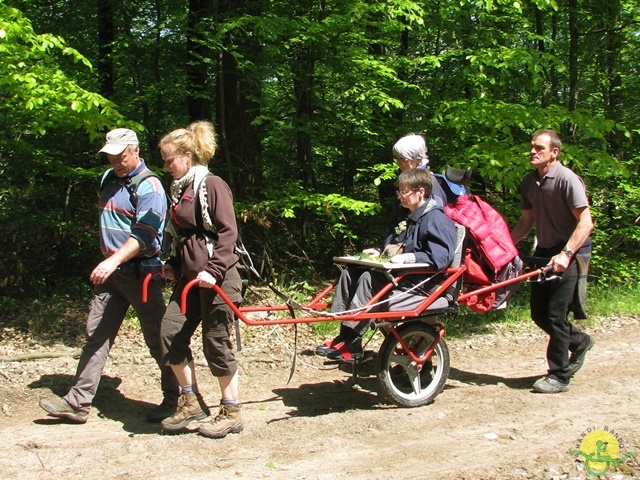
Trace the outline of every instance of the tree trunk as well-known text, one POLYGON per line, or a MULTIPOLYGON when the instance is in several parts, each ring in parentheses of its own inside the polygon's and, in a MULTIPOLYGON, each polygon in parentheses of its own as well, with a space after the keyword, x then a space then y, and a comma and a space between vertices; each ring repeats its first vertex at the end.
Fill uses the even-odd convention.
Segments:
MULTIPOLYGON (((605 43, 603 66, 607 81, 605 95, 605 114, 607 118, 613 120, 617 123, 621 123, 624 119, 622 89, 622 79, 618 69, 623 41, 618 29, 619 25, 620 5, 619 0, 611 0, 601 4, 605 11, 601 18, 604 23, 605 43)), ((621 131, 616 129, 608 135, 608 141, 610 152, 620 158, 623 156, 623 135, 621 131)))
POLYGON ((315 61, 314 60, 313 47, 302 47, 294 57, 291 63, 293 74, 294 93, 296 101, 294 119, 294 124, 296 147, 296 161, 303 187, 308 188, 314 186, 314 175, 312 163, 312 145, 310 132, 312 127, 314 113, 313 94, 315 61))
MULTIPOLYGON (((239 64, 236 58, 228 48, 223 48, 218 55, 218 65, 216 95, 216 122, 218 126, 219 144, 219 158, 224 159, 223 169, 227 180, 234 192, 234 196, 238 199, 257 198, 262 188, 262 167, 261 130, 255 126, 255 121, 260 114, 261 85, 256 75, 249 68, 239 64)), ((262 49, 258 36, 248 36, 240 31, 231 31, 225 40, 243 59, 247 60, 247 65, 258 65, 261 61, 260 56, 262 49)), ((258 8, 253 6, 254 2, 235 0, 218 1, 216 16, 222 21, 244 15, 258 16, 262 13, 258 8)))
POLYGON ((579 46, 578 5, 578 0, 569 0, 568 4, 569 8, 569 33, 570 37, 569 42, 569 87, 568 110, 573 111, 577 108, 578 100, 578 62, 579 46))
POLYGON ((208 89, 209 71, 206 60, 212 58, 212 53, 204 40, 201 29, 204 22, 212 16, 213 8, 213 0, 189 0, 188 30, 187 43, 187 67, 188 88, 187 101, 189 121, 206 120, 211 120, 211 94, 208 89))
POLYGON ((113 44, 115 37, 115 31, 114 16, 112 0, 97 0, 98 37, 98 56, 97 67, 100 86, 100 94, 107 98, 112 98, 114 93, 114 86, 115 82, 114 77, 113 52, 113 44))

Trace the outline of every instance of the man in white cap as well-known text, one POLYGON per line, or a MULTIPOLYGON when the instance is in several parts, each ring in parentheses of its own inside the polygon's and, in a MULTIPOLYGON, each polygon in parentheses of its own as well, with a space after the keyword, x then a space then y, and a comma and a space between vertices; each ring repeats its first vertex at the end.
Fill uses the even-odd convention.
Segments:
POLYGON ((178 383, 170 368, 161 366, 160 323, 165 311, 161 280, 150 281, 148 288, 148 302, 142 302, 142 282, 148 273, 158 271, 162 264, 160 256, 166 213, 166 196, 159 178, 148 169, 139 155, 139 143, 135 131, 119 127, 106 135, 106 142, 100 152, 105 153, 111 167, 102 177, 99 205, 101 246, 105 259, 96 266, 89 277, 94 286, 94 296, 86 327, 87 338, 83 348, 72 387, 63 398, 42 399, 39 404, 49 415, 78 423, 86 422, 109 352, 129 307, 133 306, 140 322, 142 333, 151 354, 161 368, 161 385, 164 396, 164 401, 147 415, 149 421, 159 422, 175 412, 179 395, 178 383))

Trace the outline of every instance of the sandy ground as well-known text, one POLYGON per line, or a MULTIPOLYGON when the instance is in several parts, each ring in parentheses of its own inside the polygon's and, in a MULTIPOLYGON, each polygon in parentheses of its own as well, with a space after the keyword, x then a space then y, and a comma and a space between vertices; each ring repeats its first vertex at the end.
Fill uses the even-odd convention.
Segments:
MULTIPOLYGON (((306 326, 299 327, 298 356, 295 372, 289 384, 293 343, 292 327, 243 327, 243 350, 237 354, 240 362, 244 431, 220 440, 209 439, 196 434, 160 435, 159 425, 145 422, 145 414, 159 399, 159 373, 136 332, 124 331, 112 351, 89 421, 83 425, 70 424, 48 417, 38 406, 39 398, 65 394, 75 370, 77 349, 57 344, 54 349, 64 357, 0 362, 0 477, 8 479, 84 479, 88 478, 131 479, 345 479, 589 479, 580 456, 568 453, 579 448, 586 433, 596 430, 615 431, 621 454, 640 451, 640 371, 640 324, 636 318, 603 319, 585 331, 595 335, 597 342, 567 393, 551 395, 532 394, 531 384, 547 370, 544 355, 546 340, 535 327, 525 326, 515 330, 498 327, 495 333, 446 340, 451 352, 451 371, 444 390, 431 405, 412 409, 395 407, 382 397, 372 362, 362 366, 358 390, 353 385, 348 367, 329 364, 309 353, 314 345, 306 326)), ((0 344, 0 357, 43 351, 43 347, 6 329, 0 344)), ((640 477, 638 460, 630 457, 622 466, 608 468, 605 479, 640 477)), ((209 406, 217 405, 220 397, 206 368, 199 362, 200 385, 209 406)))

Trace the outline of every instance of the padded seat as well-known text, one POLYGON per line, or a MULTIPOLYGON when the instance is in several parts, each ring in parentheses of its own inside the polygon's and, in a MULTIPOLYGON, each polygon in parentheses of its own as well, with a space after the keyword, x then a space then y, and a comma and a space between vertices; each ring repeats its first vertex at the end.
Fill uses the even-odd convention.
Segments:
MULTIPOLYGON (((389 311, 401 311, 413 309, 425 300, 426 294, 412 293, 414 292, 407 293, 413 286, 408 280, 402 283, 389 294, 387 309, 389 311)), ((460 277, 457 282, 453 285, 430 305, 427 309, 427 311, 441 310, 446 309, 454 305, 460 290, 462 282, 462 277, 460 277)), ((464 258, 466 228, 462 225, 456 224, 456 247, 454 257, 450 265, 451 268, 456 268, 461 266, 464 258)), ((436 282, 441 282, 446 277, 447 273, 440 273, 435 275, 433 279, 426 283, 425 286, 429 291, 436 286, 436 282)))

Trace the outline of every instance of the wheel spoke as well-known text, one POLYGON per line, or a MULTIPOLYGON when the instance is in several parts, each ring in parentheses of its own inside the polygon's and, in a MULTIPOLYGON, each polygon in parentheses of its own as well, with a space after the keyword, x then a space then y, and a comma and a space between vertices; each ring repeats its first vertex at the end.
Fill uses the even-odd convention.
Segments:
POLYGON ((414 367, 407 367, 405 371, 410 380, 413 392, 417 397, 422 393, 422 388, 420 374, 414 367))
POLYGON ((390 356, 390 363, 393 364, 397 364, 402 366, 406 369, 411 363, 412 361, 410 357, 406 355, 400 355, 394 354, 390 356))

